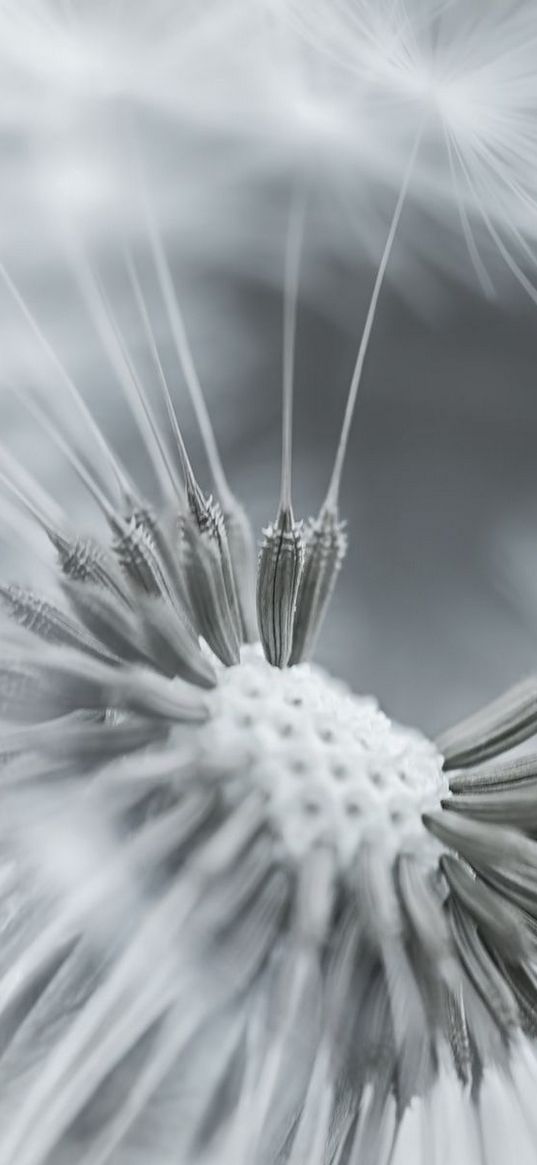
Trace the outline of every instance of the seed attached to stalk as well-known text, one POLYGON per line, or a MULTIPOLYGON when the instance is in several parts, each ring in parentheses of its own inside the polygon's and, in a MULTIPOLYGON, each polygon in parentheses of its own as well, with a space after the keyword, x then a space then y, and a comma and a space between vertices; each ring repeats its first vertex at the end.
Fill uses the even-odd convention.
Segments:
POLYGON ((343 523, 339 521, 335 510, 323 509, 318 518, 309 520, 305 533, 304 563, 299 585, 293 627, 293 644, 289 664, 297 664, 311 657, 347 548, 347 538, 343 523))
POLYGON ((304 544, 301 525, 294 522, 292 509, 281 509, 275 524, 266 528, 258 566, 257 599, 257 611, 260 637, 266 657, 271 664, 280 668, 286 667, 289 661, 293 642, 293 622, 304 557, 304 544))
POLYGON ((179 520, 187 588, 190 605, 204 638, 221 661, 228 666, 238 663, 240 643, 237 603, 224 523, 220 507, 211 498, 205 499, 193 480, 187 479, 187 492, 190 512, 179 520))
MULTIPOLYGON (((139 182, 151 254, 163 302, 169 322, 178 361, 195 414, 219 502, 218 506, 210 499, 214 517, 217 508, 223 520, 218 519, 222 561, 228 598, 239 624, 239 638, 243 643, 257 640, 255 620, 255 544, 250 522, 228 483, 190 344, 186 326, 168 262, 147 192, 144 175, 138 164, 139 182)), ((182 461, 190 509, 199 507, 200 490, 193 497, 189 481, 189 470, 185 462, 186 453, 179 429, 171 392, 162 364, 135 265, 131 255, 126 252, 126 266, 155 366, 163 397, 182 461)))
POLYGON ((402 183, 373 288, 365 323, 349 388, 339 441, 325 500, 316 519, 310 519, 307 527, 304 568, 298 593, 293 635, 293 646, 289 662, 296 665, 311 655, 346 552, 347 544, 344 527, 338 516, 340 486, 355 407, 381 291, 423 133, 423 122, 417 133, 402 183))
POLYGON ((276 521, 265 530, 258 565, 257 588, 257 612, 260 638, 267 661, 281 669, 287 666, 292 651, 294 615, 304 560, 304 540, 301 523, 295 523, 291 500, 293 385, 299 264, 304 222, 304 201, 295 197, 291 209, 286 243, 283 336, 283 369, 282 454, 280 505, 276 521))

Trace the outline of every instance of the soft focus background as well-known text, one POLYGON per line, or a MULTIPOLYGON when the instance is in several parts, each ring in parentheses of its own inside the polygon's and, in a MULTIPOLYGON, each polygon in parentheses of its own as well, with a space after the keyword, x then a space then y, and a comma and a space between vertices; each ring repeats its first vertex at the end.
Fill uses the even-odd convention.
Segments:
MULTIPOLYGON (((254 104, 267 105, 258 61, 242 52, 235 5, 227 5, 229 26, 199 30, 193 5, 182 5, 193 36, 166 43, 170 5, 157 5, 149 25, 135 4, 126 25, 121 5, 110 52, 120 46, 129 71, 106 67, 101 33, 104 8, 49 7, 28 4, 17 11, 7 6, 0 150, 0 256, 116 447, 150 492, 153 487, 140 441, 79 291, 70 256, 70 239, 83 237, 150 392, 157 393, 120 260, 126 238, 136 255, 184 430, 203 484, 209 486, 197 432, 148 262, 146 236, 129 145, 131 132, 167 249, 197 365, 232 486, 246 503, 257 531, 275 515, 279 474, 283 241, 291 186, 287 163, 299 140, 314 139, 301 171, 312 198, 306 221, 297 343, 294 484, 297 516, 316 512, 326 484, 374 272, 394 200, 391 174, 366 191, 358 162, 333 173, 326 156, 319 157, 309 114, 287 137, 285 90, 277 91, 281 120, 268 124, 254 104), (229 91, 234 61, 221 62, 235 51, 246 75, 229 91), (143 48, 155 69, 139 76, 136 54, 143 48)), ((479 287, 454 222, 434 227, 418 200, 405 213, 376 323, 344 478, 341 510, 348 523, 350 550, 319 645, 318 658, 360 691, 372 691, 391 714, 435 733, 534 667, 537 644, 537 422, 535 309, 498 269, 495 298, 487 298, 479 287)), ((91 510, 62 459, 1 384, 0 419, 3 440, 87 528, 91 510)), ((60 383, 7 290, 0 287, 1 381, 37 384, 63 410, 60 383)), ((3 575, 35 578, 35 569, 16 537, 2 543, 3 575)), ((79 419, 70 412, 79 440, 87 440, 79 419)), ((206 5, 206 22, 225 6, 206 5)))

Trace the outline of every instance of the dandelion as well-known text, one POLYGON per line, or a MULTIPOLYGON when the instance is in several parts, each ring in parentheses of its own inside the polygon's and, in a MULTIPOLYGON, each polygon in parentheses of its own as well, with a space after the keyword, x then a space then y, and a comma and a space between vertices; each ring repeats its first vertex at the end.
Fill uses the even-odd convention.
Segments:
MULTIPOLYGON (((169 395, 171 449, 141 386, 133 379, 129 396, 166 489, 159 507, 148 505, 93 420, 93 455, 65 440, 62 421, 23 388, 14 389, 36 422, 73 466, 104 515, 111 536, 105 540, 73 531, 66 513, 3 447, 0 456, 2 490, 43 529, 57 552, 62 602, 10 584, 0 591, 5 624, 2 657, 2 918, 0 1162, 19 1163, 196 1160, 376 1161, 397 1150, 412 1104, 429 1099, 435 1079, 459 1081, 461 1110, 480 1124, 482 1074, 496 1067, 508 1079, 521 1034, 533 1032, 536 1002, 532 975, 535 856, 526 765, 522 797, 501 783, 500 821, 485 812, 487 798, 459 777, 450 794, 439 750, 417 733, 390 723, 371 698, 357 698, 314 665, 289 666, 246 643, 237 599, 248 566, 235 554, 219 509, 200 491, 169 395)), ((264 614, 278 619, 286 576, 275 573, 271 608, 266 590, 264 614)), ((319 585, 313 557, 308 579, 319 585)), ((72 405, 84 409, 72 385, 72 405)))
MULTIPOLYGON (((422 1121, 427 1160, 442 1122, 435 1101, 450 1099, 470 1158, 486 1161, 491 1080, 517 1105, 517 1125, 535 1142, 532 1114, 520 1085, 524 1068, 532 1079, 537 1000, 535 935, 537 865, 534 757, 488 763, 537 728, 537 695, 533 682, 437 744, 388 720, 372 697, 357 697, 309 660, 344 557, 347 537, 339 516, 340 489, 355 407, 385 276, 408 199, 435 186, 428 165, 430 106, 439 117, 455 201, 470 254, 485 277, 469 215, 481 214, 490 236, 524 281, 510 242, 526 246, 533 229, 533 189, 523 153, 534 145, 530 109, 535 93, 525 71, 537 24, 525 3, 472 24, 453 7, 357 3, 285 7, 300 40, 287 42, 293 60, 309 45, 307 79, 321 49, 334 69, 327 92, 332 112, 374 113, 374 137, 406 90, 412 115, 402 128, 406 150, 392 210, 352 377, 334 464, 319 515, 304 526, 295 519, 292 502, 293 384, 302 239, 308 242, 312 195, 301 180, 289 221, 284 283, 282 471, 279 511, 264 536, 256 571, 250 523, 228 483, 140 156, 132 164, 151 268, 210 468, 213 493, 203 490, 182 429, 178 400, 159 347, 155 316, 129 235, 118 230, 118 245, 152 379, 141 374, 83 231, 65 237, 73 277, 153 472, 156 500, 146 495, 132 466, 123 463, 6 264, 0 277, 28 337, 62 389, 62 400, 4 369, 3 388, 83 485, 99 517, 85 529, 69 516, 69 497, 57 501, 3 441, 0 445, 1 517, 47 565, 54 550, 53 593, 2 582, 0 897, 0 1165, 164 1165, 169 1162, 364 1165, 408 1160, 408 1131, 422 1121), (500 61, 511 70, 481 119, 500 61), (351 97, 340 79, 352 76, 351 97)), ((59 79, 70 91, 112 84, 106 58, 92 56, 88 70, 68 69, 59 79)), ((63 31, 70 44, 77 8, 67 3, 63 31)), ((119 71, 124 91, 136 90, 136 69, 119 71)), ((153 98, 158 73, 143 74, 153 98)), ((48 59, 32 39, 40 66, 48 59)))

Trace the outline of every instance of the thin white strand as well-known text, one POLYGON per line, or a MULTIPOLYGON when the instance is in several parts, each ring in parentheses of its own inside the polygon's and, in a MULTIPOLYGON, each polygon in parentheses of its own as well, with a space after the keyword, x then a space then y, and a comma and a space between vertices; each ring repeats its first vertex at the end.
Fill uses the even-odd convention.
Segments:
POLYGON ((80 459, 73 448, 65 439, 48 416, 30 396, 18 387, 8 383, 4 384, 24 406, 31 415, 47 434, 58 449, 66 458, 85 487, 93 497, 107 518, 115 516, 114 509, 93 475, 89 471, 80 459))
MULTIPOLYGON (((177 445, 185 481, 192 483, 195 481, 195 477, 172 399, 163 369, 159 378, 163 392, 165 405, 172 430, 177 445)), ((132 269, 135 281, 139 287, 139 283, 133 265, 132 269)), ((161 368, 161 362, 157 352, 158 367, 161 368)), ((152 328, 148 320, 149 327, 152 335, 152 328)), ((147 315, 144 302, 144 314, 147 315)), ((140 288, 140 296, 142 295, 140 288)))
POLYGON ((141 183, 143 206, 150 247, 161 292, 168 316, 179 362, 192 403, 218 494, 224 507, 233 501, 223 466, 200 381, 196 369, 184 319, 179 304, 161 237, 158 231, 143 177, 141 183))
POLYGON ((509 171, 501 167, 496 158, 493 151, 477 141, 474 147, 475 158, 482 160, 483 165, 496 174, 500 184, 507 188, 515 197, 523 205, 527 208, 534 217, 536 217, 537 205, 535 199, 528 195, 519 183, 515 182, 509 171))
POLYGON ((80 413, 112 470, 121 494, 127 497, 132 497, 132 486, 87 406, 79 390, 35 318, 28 305, 4 264, 0 262, 0 275, 40 345, 46 354, 80 413))
POLYGON ((165 1024, 139 1073, 130 1093, 111 1122, 98 1136, 87 1152, 80 1160, 79 1165, 105 1165, 158 1089, 178 1058, 181 1052, 206 1017, 202 1009, 197 1013, 193 1008, 186 1014, 183 1005, 174 1007, 170 1013, 165 1024))
POLYGON ((300 263, 304 229, 305 209, 305 200, 303 194, 294 194, 289 216, 285 255, 284 310, 283 329, 283 367, 282 372, 283 394, 282 421, 282 454, 280 506, 284 510, 290 510, 291 506, 293 415, 294 378, 298 295, 300 263))
POLYGON ((488 231, 506 265, 533 303, 537 305, 537 287, 525 273, 507 247, 487 211, 482 199, 463 159, 457 149, 459 162, 476 200, 476 203, 488 231))
MULTIPOLYGON (((27 548, 31 550, 33 556, 37 557, 45 568, 49 571, 51 564, 50 559, 39 545, 34 526, 29 523, 36 521, 36 514, 30 514, 27 506, 21 511, 20 500, 18 507, 6 497, 0 496, 0 515, 3 526, 2 533, 3 538, 10 541, 12 535, 27 548), (8 527, 11 535, 6 531, 8 527)), ((0 479, 5 486, 7 482, 0 470, 0 479)), ((39 525, 43 527, 43 522, 39 520, 39 525)))
POLYGON ((4 444, 0 442, 0 460, 8 466, 8 474, 0 470, 0 478, 12 494, 41 526, 49 533, 55 533, 58 527, 62 524, 63 518, 62 511, 33 476, 28 473, 6 448, 4 444), (22 482, 22 486, 17 483, 17 478, 22 482))
POLYGON ((78 283, 85 303, 116 377, 145 445, 153 471, 164 496, 172 501, 175 497, 174 483, 169 480, 167 469, 162 459, 158 433, 137 377, 100 282, 83 251, 72 248, 72 259, 78 283))
POLYGON ((415 164, 423 132, 423 121, 418 131, 403 180, 376 278, 349 390, 340 439, 325 502, 326 508, 337 509, 340 484, 358 390, 360 385, 377 308, 388 264, 415 164))
MULTIPOLYGON (((153 327, 149 315, 145 299, 130 249, 126 246, 124 252, 124 259, 131 286, 143 326, 147 342, 150 350, 166 404, 171 403, 171 395, 160 356, 153 327)), ((182 487, 169 461, 168 452, 163 443, 161 447, 163 457, 166 461, 170 477, 175 481, 175 486, 179 494, 182 495, 182 487)))
POLYGON ((31 498, 28 498, 20 488, 0 469, 0 481, 3 485, 21 505, 28 514, 49 534, 55 532, 55 528, 31 498))
POLYGON ((480 254, 461 195, 460 188, 453 155, 453 151, 447 127, 444 126, 445 139, 453 187, 455 195, 459 217, 464 238, 472 265, 484 293, 488 298, 492 298, 495 293, 494 285, 480 254))

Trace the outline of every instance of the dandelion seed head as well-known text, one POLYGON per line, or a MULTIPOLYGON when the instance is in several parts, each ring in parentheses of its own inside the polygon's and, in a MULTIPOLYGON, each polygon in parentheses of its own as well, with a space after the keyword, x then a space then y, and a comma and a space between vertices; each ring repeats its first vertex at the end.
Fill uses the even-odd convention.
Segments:
MULTIPOLYGON (((153 1162, 166 1162, 168 1143, 188 1161, 294 1161, 313 1146, 360 1153, 368 1165, 376 1161, 387 1121, 395 1136, 413 1101, 429 1096, 442 1063, 465 1086, 479 1087, 486 1066, 509 1070, 511 1041, 535 1021, 532 989, 515 986, 535 941, 520 909, 531 901, 531 885, 517 876, 517 862, 532 866, 534 842, 488 823, 497 809, 457 777, 450 791, 440 751, 419 733, 390 722, 372 697, 357 696, 314 664, 269 662, 258 643, 243 644, 254 587, 242 585, 253 561, 241 542, 227 545, 225 517, 198 487, 177 429, 188 486, 172 521, 167 509, 140 503, 128 518, 111 509, 82 469, 111 526, 109 541, 68 538, 63 512, 5 452, 1 453, 2 486, 46 528, 60 552, 61 607, 17 586, 1 588, 2 607, 13 623, 5 634, 0 677, 3 811, 0 839, 9 864, 0 869, 0 908, 9 941, 0 954, 0 1032, 15 1011, 15 1036, 0 1053, 0 1145, 6 1165, 44 1165, 50 1156, 84 1161, 133 1159, 150 1143, 153 1162), (29 990, 35 994, 29 1013, 23 1004, 29 990)), ((315 592, 324 555, 310 560, 309 588, 315 592)), ((271 607, 267 590, 263 617, 268 626, 271 607)), ((282 598, 273 595, 273 619, 282 598)))
POLYGON ((365 837, 372 837, 385 846, 390 856, 422 834, 421 814, 448 791, 441 769, 441 759, 434 747, 417 733, 393 725, 371 698, 357 698, 313 664, 281 670, 270 667, 256 647, 243 649, 240 666, 219 671, 219 684, 210 697, 211 723, 202 733, 201 770, 216 765, 230 775, 235 796, 243 798, 254 788, 262 792, 268 818, 290 859, 298 862, 317 844, 323 843, 334 850, 341 872, 347 872, 365 837))
MULTIPOLYGON (((45 155, 59 127, 102 129, 119 106, 174 125, 182 170, 179 200, 171 180, 174 227, 206 261, 218 262, 199 192, 219 203, 218 177, 247 196, 321 173, 316 195, 347 174, 355 208, 375 202, 380 185, 397 186, 397 200, 360 347, 332 477, 318 518, 295 522, 292 504, 292 389, 304 198, 292 200, 285 259, 282 479, 279 516, 266 530, 256 571, 254 535, 226 477, 176 290, 136 134, 126 180, 137 197, 137 240, 150 269, 156 300, 146 299, 141 260, 97 186, 56 164, 47 175, 58 224, 69 209, 69 253, 80 302, 115 380, 110 393, 135 426, 153 487, 145 489, 134 456, 124 465, 7 266, 0 269, 4 289, 33 346, 6 388, 39 431, 38 453, 23 464, 0 442, 0 516, 11 528, 19 508, 32 562, 45 542, 56 554, 44 593, 1 581, 0 674, 0 1160, 3 1165, 164 1165, 168 1162, 375 1165, 396 1147, 404 1120, 419 1100, 427 1111, 436 1080, 449 1076, 465 1116, 475 1116, 488 1070, 512 1079, 514 1050, 537 1030, 535 758, 505 762, 503 752, 537 728, 535 683, 524 685, 503 705, 436 744, 391 721, 370 696, 356 696, 309 660, 345 555, 347 537, 338 513, 339 487, 356 394, 382 282, 408 191, 422 203, 452 168, 461 180, 460 219, 466 206, 521 229, 531 205, 534 91, 524 78, 536 20, 524 2, 491 17, 480 3, 466 19, 462 5, 280 0, 267 4, 163 2, 154 8, 132 3, 132 25, 120 40, 108 6, 45 5, 46 46, 39 41, 40 5, 6 6, 0 18, 11 34, 0 48, 17 81, 13 121, 45 155), (85 245, 88 219, 103 244, 110 226, 135 321, 136 345, 128 344, 103 271, 85 245), (212 495, 199 484, 182 427, 182 387, 188 392, 212 479, 212 495), (88 495, 85 524, 74 518, 71 493, 61 472, 54 499, 41 482, 42 470, 58 456, 88 495), (161 317, 170 325, 172 376, 157 344, 161 317), (47 94, 46 117, 37 117, 42 82, 47 94)), ((440 207, 454 205, 454 183, 440 207)))

